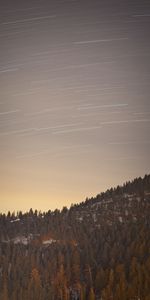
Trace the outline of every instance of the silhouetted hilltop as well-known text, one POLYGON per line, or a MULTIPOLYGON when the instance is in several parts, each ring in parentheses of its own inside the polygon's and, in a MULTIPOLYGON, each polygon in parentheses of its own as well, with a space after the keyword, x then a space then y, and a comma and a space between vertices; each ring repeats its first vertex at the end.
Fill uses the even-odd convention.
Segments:
POLYGON ((138 178, 121 186, 109 190, 79 204, 72 205, 70 209, 64 207, 61 211, 57 210, 43 213, 31 210, 27 213, 18 212, 17 214, 11 213, 0 215, 0 299, 5 300, 49 300, 53 299, 58 300, 91 300, 95 299, 100 300, 128 300, 132 299, 149 300, 150 296, 150 181, 150 175, 145 175, 145 178, 138 178))

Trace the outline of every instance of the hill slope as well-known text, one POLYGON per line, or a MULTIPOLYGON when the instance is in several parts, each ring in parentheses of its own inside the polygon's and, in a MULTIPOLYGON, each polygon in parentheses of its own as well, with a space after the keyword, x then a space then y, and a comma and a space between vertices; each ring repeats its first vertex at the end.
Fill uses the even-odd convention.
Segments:
POLYGON ((94 299, 111 300, 126 300, 130 299, 145 300, 150 300, 150 181, 150 175, 147 175, 143 178, 138 178, 131 182, 127 182, 124 186, 109 190, 91 199, 87 199, 79 205, 73 205, 70 209, 64 208, 62 211, 56 210, 54 212, 40 213, 31 210, 27 213, 18 212, 17 215, 9 213, 7 215, 0 214, 0 299, 5 300, 55 300, 59 299, 68 300, 90 300, 94 299))

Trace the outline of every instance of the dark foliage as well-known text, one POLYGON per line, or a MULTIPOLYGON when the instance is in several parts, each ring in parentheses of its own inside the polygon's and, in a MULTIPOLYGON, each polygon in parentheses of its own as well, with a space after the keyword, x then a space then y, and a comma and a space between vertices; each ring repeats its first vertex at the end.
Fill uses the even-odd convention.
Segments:
POLYGON ((52 212, 43 213, 31 210, 27 213, 18 212, 17 214, 13 213, 3 214, 0 215, 0 300, 91 300, 95 299, 110 300, 126 300, 130 299, 145 300, 150 300, 150 181, 150 175, 146 175, 143 179, 139 178, 113 189, 107 191, 78 205, 72 205, 70 209, 64 207, 62 211, 56 210, 52 212))

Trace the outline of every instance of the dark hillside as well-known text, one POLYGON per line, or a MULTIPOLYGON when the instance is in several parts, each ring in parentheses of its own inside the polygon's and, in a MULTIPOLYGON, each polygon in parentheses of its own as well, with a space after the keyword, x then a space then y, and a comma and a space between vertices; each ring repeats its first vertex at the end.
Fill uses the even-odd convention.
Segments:
POLYGON ((10 213, 0 215, 0 300, 91 300, 95 299, 100 300, 128 300, 132 299, 143 300, 150 300, 150 181, 150 175, 147 175, 143 178, 138 178, 114 189, 109 190, 83 202, 78 205, 72 205, 70 209, 63 208, 62 211, 56 210, 43 213, 31 210, 27 213, 18 212, 17 214, 10 213))

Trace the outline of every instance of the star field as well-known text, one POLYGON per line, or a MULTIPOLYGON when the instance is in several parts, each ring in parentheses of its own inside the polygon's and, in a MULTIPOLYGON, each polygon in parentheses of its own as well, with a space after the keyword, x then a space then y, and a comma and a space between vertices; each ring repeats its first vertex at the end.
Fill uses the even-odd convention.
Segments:
POLYGON ((63 1, 59 0, 43 1, 0 1, 0 37, 1 41, 0 52, 0 155, 1 159, 0 206, 0 211, 27 210, 31 207, 40 210, 60 208, 79 202, 108 188, 149 172, 150 163, 149 158, 150 141, 149 137, 150 123, 150 39, 149 35, 150 21, 150 6, 149 1, 96 1, 63 1))

